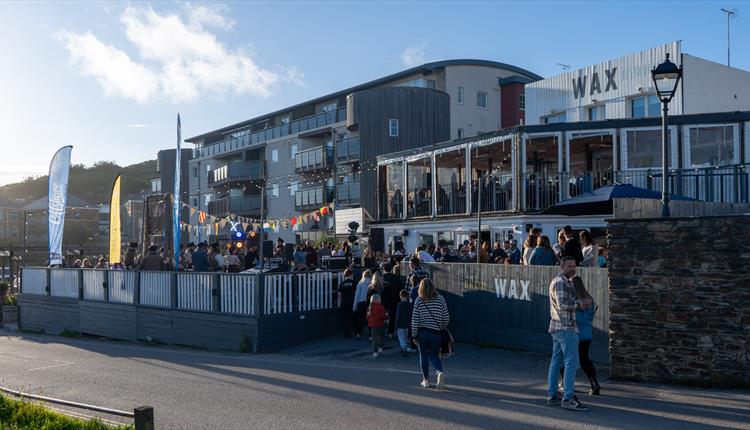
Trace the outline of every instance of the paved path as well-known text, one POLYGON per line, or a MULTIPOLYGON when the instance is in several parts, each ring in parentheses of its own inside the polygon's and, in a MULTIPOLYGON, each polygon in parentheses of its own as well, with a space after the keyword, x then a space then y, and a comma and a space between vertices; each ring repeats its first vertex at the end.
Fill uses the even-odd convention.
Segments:
POLYGON ((155 407, 157 429, 383 429, 393 428, 426 429, 485 428, 492 429, 562 428, 601 429, 639 428, 652 430, 687 429, 750 428, 750 391, 704 390, 638 384, 605 382, 602 397, 579 396, 592 410, 578 413, 544 405, 544 383, 548 358, 542 355, 459 345, 459 355, 446 361, 449 389, 444 391, 418 388, 419 376, 416 356, 403 360, 392 342, 383 357, 370 358, 364 341, 329 339, 275 354, 245 355, 107 341, 18 334, 0 331, 0 385, 55 397, 126 410, 144 403, 155 407))

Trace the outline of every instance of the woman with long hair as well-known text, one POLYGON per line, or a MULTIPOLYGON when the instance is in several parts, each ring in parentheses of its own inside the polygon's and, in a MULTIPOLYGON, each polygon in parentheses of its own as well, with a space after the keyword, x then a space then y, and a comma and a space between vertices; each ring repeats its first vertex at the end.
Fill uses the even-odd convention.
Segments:
POLYGON ((529 257, 529 265, 533 265, 554 266, 558 264, 558 260, 547 236, 539 236, 537 240, 536 246, 529 257))
POLYGON ((384 287, 383 275, 381 271, 378 270, 373 272, 367 292, 367 300, 369 304, 372 295, 377 294, 382 294, 384 287))
POLYGON ((420 385, 425 388, 429 388, 429 363, 431 362, 437 373, 437 388, 442 389, 445 383, 445 375, 443 371, 440 355, 442 341, 441 334, 442 330, 446 328, 450 320, 448 309, 445 300, 437 291, 430 278, 425 278, 419 283, 418 296, 414 303, 411 327, 413 337, 418 346, 420 357, 420 363, 423 379, 420 385))
POLYGON ((582 230, 579 235, 581 241, 582 249, 583 259, 580 265, 582 267, 595 267, 598 256, 598 246, 594 241, 592 237, 590 232, 586 230, 582 230))
POLYGON ((564 229, 560 229, 558 233, 557 238, 557 242, 553 245, 553 249, 557 258, 560 259, 562 258, 563 250, 564 245, 567 239, 565 235, 564 229))
POLYGON ((538 237, 534 235, 529 234, 525 240, 523 245, 522 264, 525 265, 529 265, 531 264, 529 260, 533 251, 537 246, 538 237))
POLYGON ((356 339, 359 339, 362 333, 365 321, 365 317, 368 305, 368 290, 371 282, 372 274, 370 270, 366 270, 362 275, 361 279, 357 285, 353 305, 353 312, 355 312, 355 333, 356 339))
POLYGON ((596 373, 593 363, 589 357, 589 351, 593 336, 592 324, 597 308, 592 296, 587 291, 582 280, 579 276, 575 276, 572 280, 577 302, 579 303, 576 308, 576 323, 579 333, 579 341, 578 345, 580 366, 588 378, 590 383, 589 395, 599 395, 600 391, 600 385, 597 380, 596 373))

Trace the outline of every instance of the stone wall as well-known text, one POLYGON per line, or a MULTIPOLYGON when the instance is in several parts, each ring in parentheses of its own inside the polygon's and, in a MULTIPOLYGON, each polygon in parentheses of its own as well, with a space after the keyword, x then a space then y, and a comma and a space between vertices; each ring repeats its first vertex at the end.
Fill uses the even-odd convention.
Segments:
POLYGON ((610 287, 610 348, 611 374, 613 378, 693 384, 709 386, 750 386, 750 216, 719 216, 721 217, 616 220, 610 221, 609 265, 610 287))

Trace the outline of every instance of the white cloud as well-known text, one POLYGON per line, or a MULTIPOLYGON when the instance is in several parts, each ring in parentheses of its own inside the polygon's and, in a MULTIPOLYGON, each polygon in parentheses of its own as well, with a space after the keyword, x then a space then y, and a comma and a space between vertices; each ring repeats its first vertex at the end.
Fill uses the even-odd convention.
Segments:
POLYGON ((69 52, 72 62, 80 67, 82 74, 95 77, 107 94, 120 96, 145 103, 161 98, 177 103, 194 101, 204 96, 220 98, 228 94, 248 94, 267 98, 281 82, 301 84, 304 75, 298 69, 278 66, 271 70, 259 66, 250 55, 239 50, 229 51, 207 27, 229 29, 235 25, 218 7, 186 4, 181 13, 160 13, 149 7, 128 6, 120 17, 127 39, 133 46, 139 58, 135 60, 120 49, 102 42, 91 33, 79 34, 63 31, 57 35, 69 52))
POLYGON ((401 53, 400 57, 403 64, 408 67, 412 67, 423 64, 427 62, 426 58, 427 58, 424 46, 412 46, 404 49, 401 53))

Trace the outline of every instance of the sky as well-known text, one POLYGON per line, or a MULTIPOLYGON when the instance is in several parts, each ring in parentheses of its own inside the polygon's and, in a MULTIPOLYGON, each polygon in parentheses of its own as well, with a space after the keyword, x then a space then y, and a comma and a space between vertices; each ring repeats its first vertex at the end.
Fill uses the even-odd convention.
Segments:
POLYGON ((0 84, 0 127, 4 140, 0 154, 0 185, 47 173, 50 159, 59 146, 73 145, 72 162, 90 165, 103 159, 125 165, 156 158, 157 151, 176 146, 176 116, 180 112, 184 139, 430 61, 463 58, 488 59, 516 65, 548 78, 562 72, 559 62, 576 69, 681 39, 683 52, 725 64, 727 52, 727 19, 721 8, 740 10, 731 22, 732 66, 750 71, 750 2, 728 1, 604 2, 423 1, 247 2, 0 2, 0 84))

